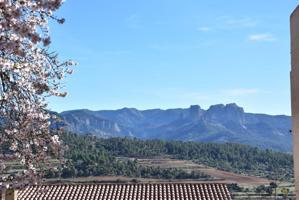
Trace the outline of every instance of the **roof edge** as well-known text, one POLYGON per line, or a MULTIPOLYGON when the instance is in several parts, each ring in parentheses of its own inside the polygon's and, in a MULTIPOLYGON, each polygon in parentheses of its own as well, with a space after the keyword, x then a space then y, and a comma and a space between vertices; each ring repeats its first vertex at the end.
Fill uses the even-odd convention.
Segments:
POLYGON ((197 183, 193 182, 159 182, 161 183, 154 182, 150 182, 148 183, 66 183, 58 184, 60 183, 52 184, 47 184, 33 185, 29 185, 29 187, 33 187, 48 186, 85 186, 102 185, 155 185, 176 184, 180 184, 199 185, 229 185, 229 183, 214 182, 212 183, 206 182, 208 183, 200 182, 197 183))

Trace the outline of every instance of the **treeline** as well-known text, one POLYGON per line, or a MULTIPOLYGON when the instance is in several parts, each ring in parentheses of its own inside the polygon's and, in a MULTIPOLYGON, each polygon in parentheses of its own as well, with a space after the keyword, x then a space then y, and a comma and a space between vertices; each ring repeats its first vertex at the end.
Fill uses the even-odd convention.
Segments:
POLYGON ((230 143, 224 144, 218 144, 191 142, 171 141, 149 140, 145 141, 136 139, 120 138, 102 139, 90 136, 80 136, 75 134, 67 133, 63 135, 63 140, 69 148, 66 154, 68 162, 68 168, 64 168, 63 175, 68 176, 105 175, 125 175, 135 177, 181 178, 209 178, 204 174, 196 174, 198 173, 189 174, 182 170, 174 169, 147 168, 139 166, 135 160, 121 161, 117 160, 116 157, 145 158, 167 155, 176 159, 189 160, 212 167, 233 172, 259 176, 269 178, 275 180, 290 180, 293 176, 293 172, 292 168, 293 164, 292 156, 288 154, 276 152, 269 150, 263 150, 245 145, 235 144, 230 143))
POLYGON ((116 176, 123 176, 147 178, 174 179, 196 179, 207 180, 211 178, 209 175, 198 172, 193 172, 189 173, 181 169, 172 168, 166 169, 158 167, 147 167, 138 165, 137 159, 129 159, 125 161, 117 159, 114 153, 106 148, 104 145, 97 145, 106 140, 104 140, 86 136, 81 136, 69 133, 65 133, 63 136, 63 140, 67 147, 67 151, 65 153, 65 163, 61 166, 61 170, 53 168, 46 173, 46 178, 52 178, 60 176, 64 178, 111 175, 116 176))

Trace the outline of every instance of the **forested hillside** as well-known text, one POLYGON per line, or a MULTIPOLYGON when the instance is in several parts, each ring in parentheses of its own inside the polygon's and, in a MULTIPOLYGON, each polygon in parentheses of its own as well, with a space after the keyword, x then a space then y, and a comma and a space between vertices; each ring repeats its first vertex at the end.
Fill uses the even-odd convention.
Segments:
MULTIPOLYGON (((90 136, 80 136, 75 134, 67 133, 63 135, 63 139, 69 148, 66 154, 67 161, 66 164, 67 168, 63 169, 62 174, 64 177, 98 175, 124 175, 134 177, 143 177, 166 178, 172 179, 179 178, 201 178, 205 179, 210 177, 204 174, 189 174, 183 171, 176 169, 147 168, 139 166, 136 160, 120 161, 117 157, 143 158, 147 158, 159 156, 169 156, 176 159, 191 160, 198 163, 224 170, 234 172, 265 177, 278 180, 290 180, 293 176, 292 166, 293 166, 292 156, 288 154, 276 152, 269 150, 262 150, 244 145, 228 143, 224 144, 199 143, 195 142, 164 141, 156 140, 146 141, 135 139, 119 138, 101 139, 90 136)), ((54 176, 53 171, 48 176, 54 176)))
POLYGON ((46 173, 46 178, 51 178, 58 177, 59 173, 64 178, 108 175, 117 176, 119 175, 133 177, 171 179, 191 179, 208 180, 212 177, 203 173, 197 172, 193 172, 189 173, 180 169, 173 168, 167 169, 162 169, 158 167, 144 167, 139 165, 135 159, 129 159, 125 161, 117 159, 112 150, 105 149, 109 144, 105 146, 106 140, 100 139, 93 137, 76 135, 76 134, 65 133, 63 136, 63 140, 66 144, 67 150, 65 154, 65 162, 63 165, 62 170, 58 170, 53 168, 46 173))

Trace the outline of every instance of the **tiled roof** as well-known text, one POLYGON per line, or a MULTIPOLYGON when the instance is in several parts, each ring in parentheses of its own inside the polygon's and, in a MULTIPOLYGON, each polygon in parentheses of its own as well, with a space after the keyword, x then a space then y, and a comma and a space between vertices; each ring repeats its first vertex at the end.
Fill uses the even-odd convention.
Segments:
POLYGON ((86 200, 157 200, 227 200, 231 200, 231 196, 225 184, 207 184, 185 183, 158 183, 156 184, 103 184, 81 185, 56 185, 34 186, 28 188, 22 191, 19 191, 18 200, 86 200))

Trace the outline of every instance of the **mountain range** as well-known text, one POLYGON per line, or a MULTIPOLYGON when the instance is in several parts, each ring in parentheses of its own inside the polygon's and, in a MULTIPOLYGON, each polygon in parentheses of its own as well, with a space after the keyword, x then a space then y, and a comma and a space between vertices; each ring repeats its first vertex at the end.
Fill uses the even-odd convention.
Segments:
POLYGON ((276 116, 263 114, 245 113, 243 108, 233 103, 225 105, 221 104, 211 106, 207 111, 196 105, 191 106, 188 108, 181 108, 164 110, 160 109, 142 110, 138 110, 134 108, 125 108, 117 110, 108 110, 92 111, 87 109, 66 111, 58 114, 64 121, 68 130, 74 132, 81 134, 91 134, 100 137, 108 138, 109 137, 131 137, 143 139, 154 139, 169 140, 192 141, 208 142, 225 143, 229 142, 246 144, 263 148, 269 148, 277 151, 290 152, 292 147, 290 128, 291 130, 291 117, 283 115, 276 116))

